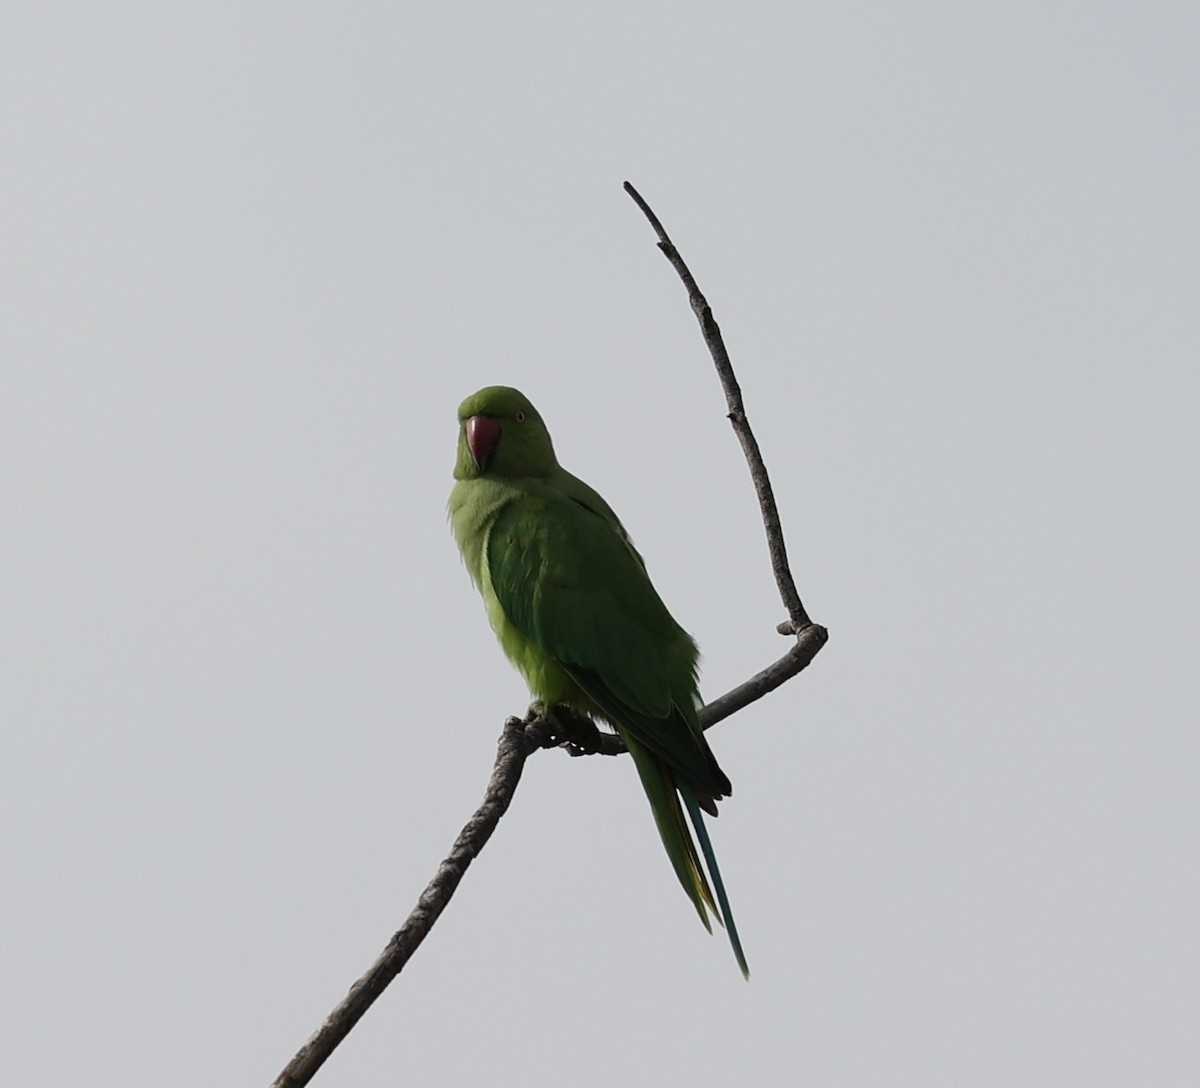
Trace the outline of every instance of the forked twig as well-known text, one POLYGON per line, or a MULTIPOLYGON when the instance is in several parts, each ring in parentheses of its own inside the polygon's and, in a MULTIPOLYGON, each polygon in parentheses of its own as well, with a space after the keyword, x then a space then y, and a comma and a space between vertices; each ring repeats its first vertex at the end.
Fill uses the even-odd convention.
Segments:
MULTIPOLYGON (((617 736, 600 730, 589 720, 555 707, 547 716, 535 705, 524 719, 508 718, 500 738, 494 767, 483 801, 461 832, 411 913, 378 958, 273 1082, 272 1088, 303 1088, 407 962, 440 916, 471 862, 484 846, 510 804, 527 758, 540 747, 564 746, 572 755, 621 753, 625 748, 617 736)), ((745 453, 761 510, 774 574, 788 619, 778 627, 780 633, 797 636, 795 643, 779 661, 700 709, 701 722, 705 730, 768 693, 805 668, 828 638, 826 629, 811 622, 800 599, 791 574, 772 488, 756 441, 745 415, 742 396, 712 310, 657 217, 630 183, 623 186, 649 220, 659 238, 659 246, 683 281, 724 389, 731 423, 745 453)))

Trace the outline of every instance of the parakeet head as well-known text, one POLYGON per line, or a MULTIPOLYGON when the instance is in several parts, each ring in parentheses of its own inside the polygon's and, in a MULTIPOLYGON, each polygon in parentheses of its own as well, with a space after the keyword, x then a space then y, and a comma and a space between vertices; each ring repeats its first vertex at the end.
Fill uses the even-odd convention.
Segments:
POLYGON ((537 410, 523 394, 511 387, 491 386, 480 390, 462 402, 458 410, 459 440, 454 477, 460 480, 488 476, 511 478, 545 476, 557 464, 550 436, 537 410))

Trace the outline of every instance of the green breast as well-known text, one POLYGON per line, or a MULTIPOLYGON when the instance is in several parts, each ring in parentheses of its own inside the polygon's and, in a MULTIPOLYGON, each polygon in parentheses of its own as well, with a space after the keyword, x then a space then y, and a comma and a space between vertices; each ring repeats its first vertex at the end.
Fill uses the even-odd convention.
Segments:
POLYGON ((566 703, 581 712, 590 712, 593 707, 560 665, 514 627, 507 617, 491 583, 488 561, 488 545, 491 533, 501 512, 511 503, 521 501, 522 490, 509 481, 478 478, 458 482, 452 490, 448 506, 452 530, 469 573, 482 595, 489 621, 507 657, 523 675, 532 694, 548 705, 566 703))

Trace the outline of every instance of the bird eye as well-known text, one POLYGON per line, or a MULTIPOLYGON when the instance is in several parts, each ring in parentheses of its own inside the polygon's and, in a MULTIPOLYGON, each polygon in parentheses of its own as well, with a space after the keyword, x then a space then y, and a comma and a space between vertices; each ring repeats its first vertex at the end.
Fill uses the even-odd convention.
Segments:
POLYGON ((526 417, 524 411, 518 410, 515 414, 515 419, 517 423, 523 423, 526 417))

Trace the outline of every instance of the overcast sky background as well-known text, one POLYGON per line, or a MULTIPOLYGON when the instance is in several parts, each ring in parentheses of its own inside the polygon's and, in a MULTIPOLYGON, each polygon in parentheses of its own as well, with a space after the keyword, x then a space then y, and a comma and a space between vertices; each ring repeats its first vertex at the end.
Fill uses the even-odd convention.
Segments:
POLYGON ((516 384, 540 406, 565 464, 604 493, 630 529, 665 600, 703 646, 705 693, 718 695, 786 650, 756 505, 710 362, 681 288, 620 182, 633 180, 665 221, 721 320, 778 496, 801 594, 832 639, 808 671, 710 736, 736 788, 713 832, 754 975, 744 984, 723 937, 706 937, 672 875, 629 762, 535 755, 510 811, 425 946, 316 1078, 321 1088, 393 1084, 1191 1085, 1200 1082, 1200 699, 1196 691, 1200 530, 1200 9, 1194 3, 1042 4, 7 4, 0 39, 0 1081, 17 1087, 268 1084, 398 927, 483 792, 503 719, 528 701, 492 636, 444 523, 459 400, 483 384, 516 384))

